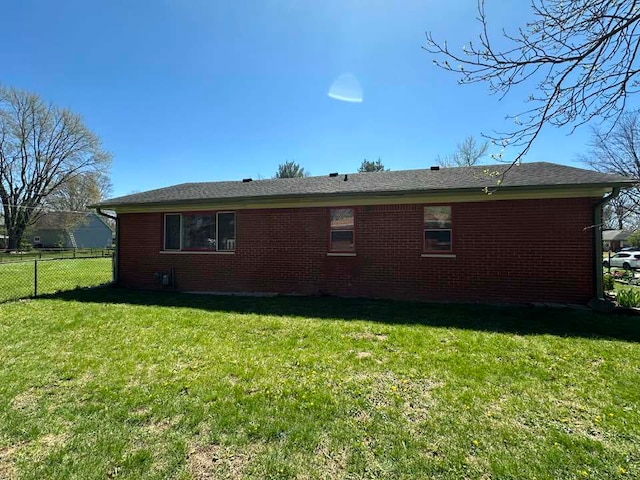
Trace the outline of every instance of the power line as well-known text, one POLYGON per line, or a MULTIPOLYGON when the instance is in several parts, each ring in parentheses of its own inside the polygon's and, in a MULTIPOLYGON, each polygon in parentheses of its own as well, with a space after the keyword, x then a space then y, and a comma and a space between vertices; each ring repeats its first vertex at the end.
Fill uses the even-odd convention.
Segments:
MULTIPOLYGON (((20 208, 25 209, 33 209, 31 210, 41 209, 45 213, 85 213, 83 214, 90 213, 95 213, 94 210, 70 210, 48 209, 45 207, 39 206, 31 207, 20 205, 5 203, 0 202, 0 207, 4 207, 4 206, 20 208)), ((109 211, 111 210, 106 210, 109 211)))

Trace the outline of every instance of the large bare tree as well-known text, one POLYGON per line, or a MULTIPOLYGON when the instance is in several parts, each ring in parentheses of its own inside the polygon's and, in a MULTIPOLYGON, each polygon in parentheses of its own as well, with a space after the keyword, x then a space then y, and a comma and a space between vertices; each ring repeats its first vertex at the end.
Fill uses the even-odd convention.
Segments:
POLYGON ((45 102, 38 95, 17 89, 0 86, 0 197, 8 239, 6 249, 11 250, 17 249, 25 229, 36 216, 46 198, 72 179, 89 172, 107 172, 111 156, 103 149, 99 138, 85 126, 81 118, 67 109, 62 109, 45 102))
POLYGON ((95 204, 106 198, 111 193, 111 183, 110 179, 104 172, 96 171, 79 173, 66 181, 57 189, 47 196, 44 203, 48 209, 59 211, 79 212, 87 210, 87 205, 95 204))
MULTIPOLYGON (((636 111, 624 112, 615 124, 609 125, 604 128, 593 127, 589 150, 578 158, 584 163, 601 172, 616 173, 640 180, 640 112, 636 111)), ((636 187, 622 191, 605 212, 611 227, 616 228, 622 228, 637 223, 637 218, 640 213, 640 190, 636 187)))
POLYGON ((447 167, 454 167, 471 166, 475 165, 487 154, 488 148, 488 141, 483 141, 479 145, 473 136, 468 136, 463 142, 458 144, 456 150, 453 154, 442 156, 444 157, 438 156, 436 160, 440 166, 447 167))
POLYGON ((625 109, 629 95, 638 91, 640 34, 639 30, 640 6, 638 0, 531 0, 532 20, 512 33, 503 30, 499 48, 490 33, 484 0, 478 0, 478 16, 481 32, 477 41, 470 42, 459 51, 452 51, 446 41, 438 41, 428 32, 426 49, 436 55, 435 64, 459 75, 459 84, 486 83, 492 92, 502 97, 510 93, 517 87, 517 92, 528 91, 523 99, 530 105, 521 112, 510 116, 514 123, 514 129, 486 135, 499 145, 511 145, 518 148, 514 164, 523 158, 545 125, 577 127, 592 120, 616 120, 625 109))

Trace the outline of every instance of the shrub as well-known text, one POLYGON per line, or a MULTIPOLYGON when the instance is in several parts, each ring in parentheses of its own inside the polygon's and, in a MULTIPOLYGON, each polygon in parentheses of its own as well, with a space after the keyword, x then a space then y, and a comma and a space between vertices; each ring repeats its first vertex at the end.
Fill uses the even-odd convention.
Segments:
POLYGON ((29 241, 24 238, 23 237, 20 241, 19 246, 19 250, 22 251, 31 251, 33 246, 32 245, 29 241))
POLYGON ((603 277, 603 282, 604 290, 606 291, 610 291, 614 289, 614 284, 615 284, 614 280, 614 276, 610 274, 605 274, 603 277))
POLYGON ((617 301, 620 306, 625 307, 635 307, 640 306, 640 290, 633 288, 626 288, 618 291, 617 296, 617 301))

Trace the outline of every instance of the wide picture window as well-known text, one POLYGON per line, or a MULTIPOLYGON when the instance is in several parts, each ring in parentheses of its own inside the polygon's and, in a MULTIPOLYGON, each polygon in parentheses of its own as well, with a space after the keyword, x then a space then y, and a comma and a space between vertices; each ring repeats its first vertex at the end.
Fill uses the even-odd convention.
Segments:
POLYGON ((424 211, 424 251, 430 253, 444 253, 452 251, 452 219, 450 206, 425 206, 424 211))
POLYGON ((217 213, 202 213, 166 214, 164 228, 164 250, 171 251, 235 251, 235 212, 219 212, 217 213))

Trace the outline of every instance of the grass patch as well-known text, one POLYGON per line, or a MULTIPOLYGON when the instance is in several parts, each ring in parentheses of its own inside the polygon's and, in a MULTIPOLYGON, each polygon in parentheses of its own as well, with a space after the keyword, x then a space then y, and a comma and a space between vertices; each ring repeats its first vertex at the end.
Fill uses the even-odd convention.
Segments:
POLYGON ((113 255, 113 249, 86 248, 82 249, 35 249, 28 251, 8 252, 0 251, 0 263, 32 261, 36 259, 40 260, 63 259, 88 258, 92 258, 100 256, 105 257, 109 257, 113 255))
POLYGON ((20 478, 179 478, 396 478, 631 478, 640 476, 640 409, 637 392, 640 381, 640 327, 636 318, 603 316, 575 310, 436 305, 322 298, 243 298, 132 292, 109 289, 66 293, 42 299, 0 304, 0 358, 0 477, 14 475, 20 478))
MULTIPOLYGON (((44 260, 38 261, 37 290, 39 295, 78 288, 89 287, 109 283, 112 279, 112 261, 110 257, 103 257, 99 258, 85 258, 44 260)), ((34 295, 34 261, 23 262, 0 263, 0 302, 21 298, 29 297, 34 295)))

